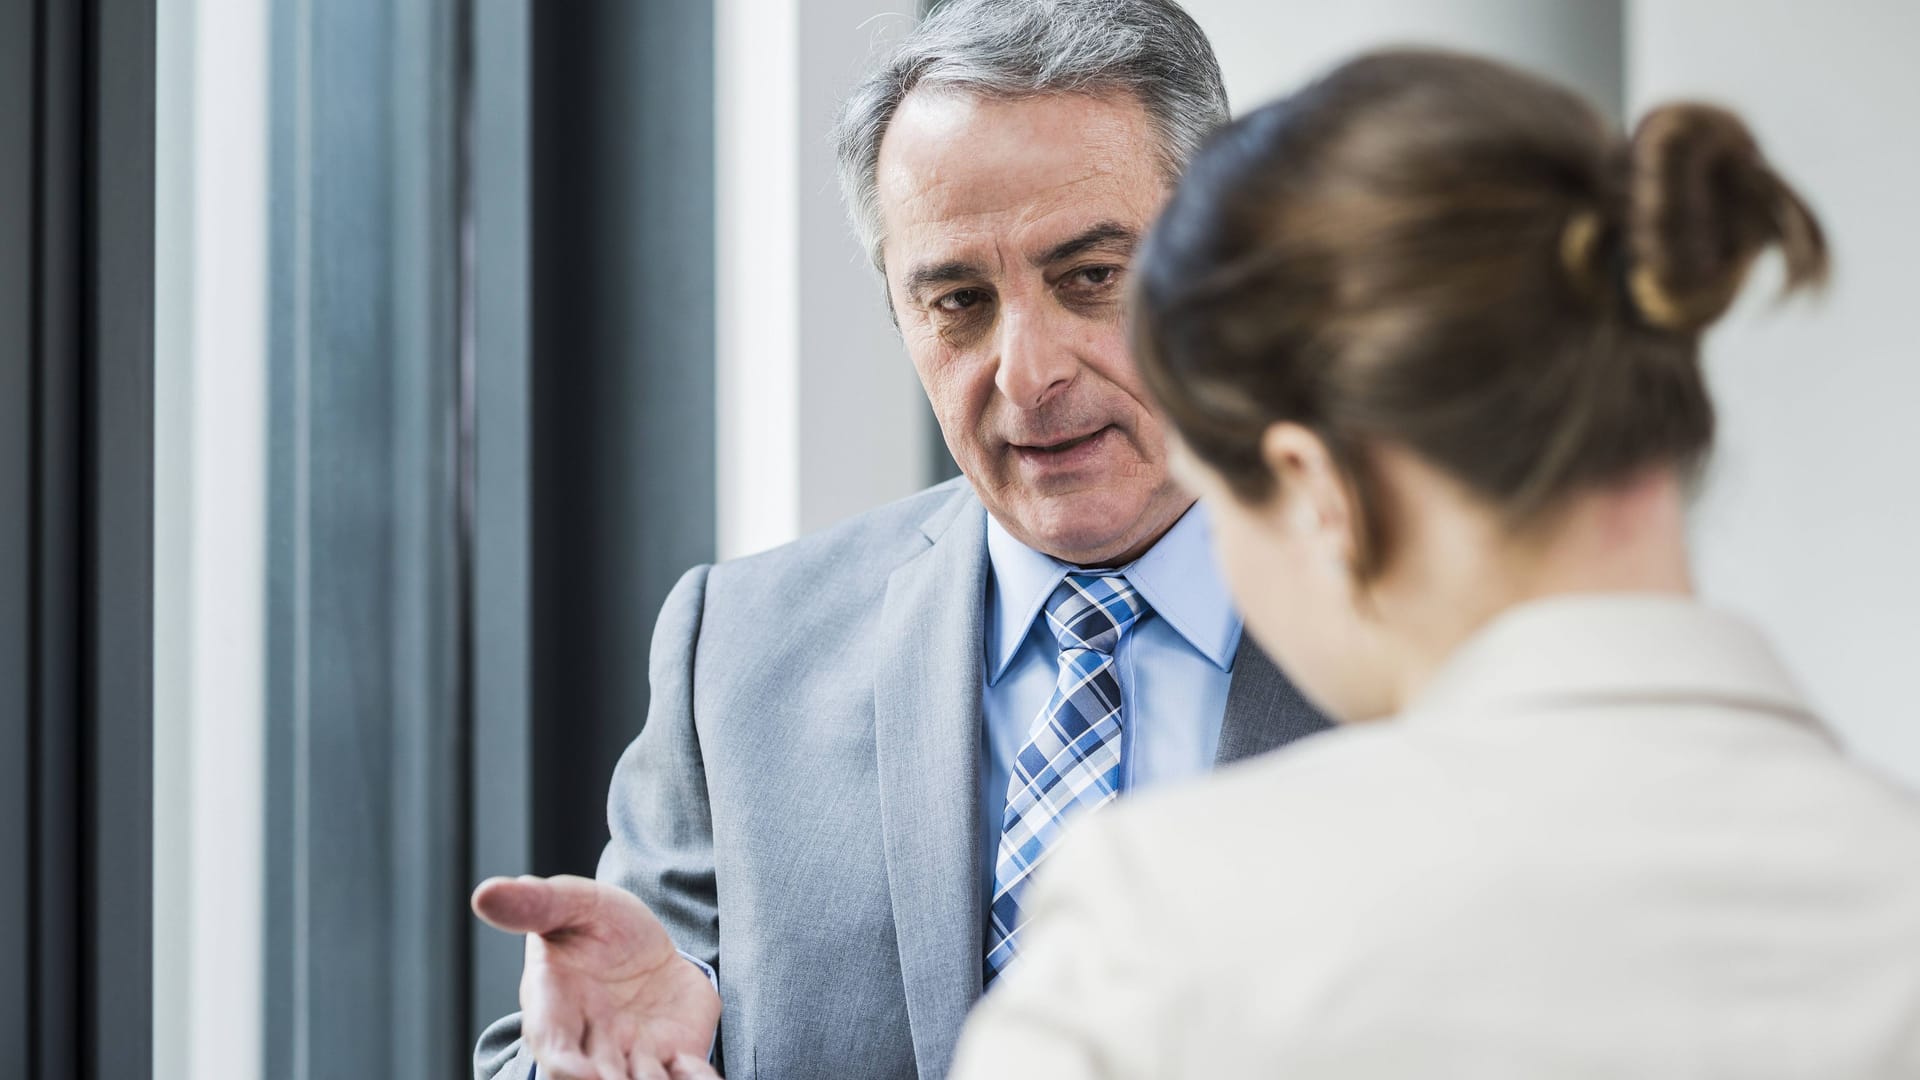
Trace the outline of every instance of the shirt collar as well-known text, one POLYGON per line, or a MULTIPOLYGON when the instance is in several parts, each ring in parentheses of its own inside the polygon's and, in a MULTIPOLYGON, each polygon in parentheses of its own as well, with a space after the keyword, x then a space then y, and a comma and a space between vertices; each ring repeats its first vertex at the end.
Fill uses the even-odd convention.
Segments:
MULTIPOLYGON (((1118 570, 1154 610, 1193 648, 1222 671, 1230 670, 1243 624, 1213 560, 1210 545, 1210 528, 1204 507, 1196 504, 1140 558, 1118 570)), ((1021 544, 989 513, 987 527, 992 615, 987 630, 988 685, 996 684, 1011 663, 1055 588, 1075 567, 1021 544)))

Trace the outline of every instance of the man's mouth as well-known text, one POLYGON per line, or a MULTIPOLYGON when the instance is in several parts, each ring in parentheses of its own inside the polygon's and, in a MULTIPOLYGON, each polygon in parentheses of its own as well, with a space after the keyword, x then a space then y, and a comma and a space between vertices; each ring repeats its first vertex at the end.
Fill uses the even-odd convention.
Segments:
POLYGON ((1106 431, 1106 426, 1082 435, 1056 442, 1044 444, 1015 444, 1019 450, 1031 453, 1053 455, 1067 452, 1092 440, 1106 431))
POLYGON ((1047 477, 1057 478, 1069 475, 1078 475, 1107 459, 1111 437, 1116 437, 1116 428, 1108 424, 1085 434, 1045 443, 1011 444, 1013 457, 1032 479, 1047 477))

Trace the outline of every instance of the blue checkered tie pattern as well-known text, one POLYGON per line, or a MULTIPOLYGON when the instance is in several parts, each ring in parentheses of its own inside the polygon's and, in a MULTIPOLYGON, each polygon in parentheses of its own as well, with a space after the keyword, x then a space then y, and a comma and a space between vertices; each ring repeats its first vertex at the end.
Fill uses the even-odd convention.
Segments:
POLYGON ((985 981, 989 986, 1014 958, 1022 922, 1021 899, 1031 874, 1055 844, 1067 819, 1104 805, 1119 793, 1122 782, 1122 698, 1113 655, 1125 633, 1151 610, 1123 576, 1069 575, 1047 600, 1046 619, 1059 644, 1057 683, 1028 740, 1013 761, 998 853, 987 937, 985 981))

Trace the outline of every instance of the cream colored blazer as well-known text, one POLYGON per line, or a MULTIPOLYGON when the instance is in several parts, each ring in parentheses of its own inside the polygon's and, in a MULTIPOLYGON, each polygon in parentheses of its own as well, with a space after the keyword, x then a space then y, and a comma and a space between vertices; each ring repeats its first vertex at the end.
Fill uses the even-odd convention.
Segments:
POLYGON ((1012 1077, 1920 1078, 1920 799, 1839 752, 1760 635, 1740 621, 1678 597, 1567 598, 1515 609, 1467 644, 1403 718, 1321 734, 1192 786, 1126 800, 1083 824, 1042 873, 1021 959, 974 1011, 953 1074, 966 1080, 1012 1077))

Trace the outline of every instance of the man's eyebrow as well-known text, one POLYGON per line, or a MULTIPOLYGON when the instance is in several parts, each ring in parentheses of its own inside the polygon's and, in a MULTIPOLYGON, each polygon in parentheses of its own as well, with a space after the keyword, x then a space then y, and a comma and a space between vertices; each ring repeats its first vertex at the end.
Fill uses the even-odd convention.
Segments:
POLYGON ((953 260, 919 267, 907 274, 904 283, 904 292, 911 298, 917 299, 927 290, 935 286, 965 281, 980 281, 985 275, 978 266, 962 261, 953 260))
POLYGON ((1030 261, 1035 267, 1042 267, 1063 261, 1096 248, 1107 248, 1122 256, 1129 255, 1138 244, 1139 234, 1135 229, 1117 222, 1107 221, 1096 224, 1079 234, 1054 246, 1030 261))

